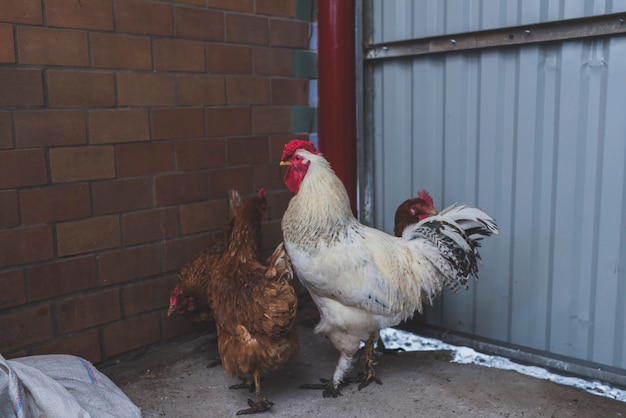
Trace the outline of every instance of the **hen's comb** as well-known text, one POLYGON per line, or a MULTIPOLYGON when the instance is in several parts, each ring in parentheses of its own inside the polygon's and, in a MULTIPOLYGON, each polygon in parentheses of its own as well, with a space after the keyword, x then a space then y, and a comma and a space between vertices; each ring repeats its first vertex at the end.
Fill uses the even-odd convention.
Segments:
POLYGON ((288 158, 295 153, 295 151, 299 149, 303 149, 310 152, 315 154, 319 154, 319 151, 315 147, 313 143, 309 141, 294 139, 285 145, 281 158, 282 161, 284 161, 288 158))
POLYGON ((418 191, 418 197, 422 199, 427 202, 427 203, 430 207, 434 207, 433 199, 432 198, 427 191, 426 191, 422 189, 418 191))
POLYGON ((260 188, 258 192, 258 197, 263 198, 264 198, 264 189, 262 188, 260 188))

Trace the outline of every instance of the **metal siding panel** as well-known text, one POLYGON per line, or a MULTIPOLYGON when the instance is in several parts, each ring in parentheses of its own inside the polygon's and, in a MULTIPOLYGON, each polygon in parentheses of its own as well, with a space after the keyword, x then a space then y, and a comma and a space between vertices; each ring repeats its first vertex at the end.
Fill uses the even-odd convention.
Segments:
POLYGON ((373 198, 374 225, 382 229, 384 219, 383 215, 385 211, 384 205, 385 201, 382 194, 384 190, 384 177, 381 173, 382 165, 385 160, 380 157, 385 155, 383 138, 384 120, 383 107, 384 109, 384 101, 382 100, 385 82, 384 73, 385 67, 374 67, 373 74, 374 91, 373 96, 378 99, 374 101, 373 105, 374 111, 374 135, 374 156, 376 156, 376 164, 375 168, 373 198))
POLYGON ((589 295, 589 281, 584 276, 583 272, 587 267, 583 255, 588 254, 590 249, 582 248, 586 243, 583 239, 583 232, 592 227, 591 223, 583 221, 580 200, 581 192, 580 187, 583 171, 581 165, 582 154, 581 145, 584 140, 579 129, 585 114, 581 109, 583 101, 580 76, 581 58, 580 42, 572 42, 562 45, 560 64, 560 75, 558 129, 557 137, 558 145, 556 204, 554 268, 554 283, 552 322, 560 325, 552 328, 551 348, 554 352, 573 357, 588 358, 589 321, 586 300, 582 295, 589 295))
POLYGON ((382 193, 383 202, 391 202, 391 206, 386 204, 383 210, 382 229, 389 233, 393 233, 395 209, 401 201, 397 196, 405 195, 400 199, 405 199, 414 195, 410 189, 412 174, 412 120, 413 108, 411 63, 399 61, 391 64, 385 68, 385 87, 382 94, 384 103, 394 102, 394 106, 383 107, 384 126, 382 139, 384 144, 383 160, 384 164, 382 170, 385 180, 382 193))
POLYGON ((500 235, 485 242, 481 251, 483 259, 487 260, 481 269, 481 276, 485 277, 476 288, 476 333, 488 338, 508 341, 510 325, 510 266, 511 262, 510 257, 512 243, 511 228, 511 210, 514 179, 514 171, 517 115, 516 109, 517 85, 516 51, 488 51, 481 54, 480 128, 479 159, 476 163, 478 170, 478 183, 476 189, 474 202, 491 214, 497 214, 497 220, 501 231, 500 235))
MULTIPOLYGON (((473 201, 497 219, 502 235, 484 241, 481 281, 468 292, 444 293, 420 320, 486 338, 617 367, 626 368, 626 170, 626 117, 626 37, 608 40, 574 41, 557 44, 379 62, 374 64, 375 192, 375 226, 391 233, 396 206, 423 187, 431 192, 439 209, 455 201, 473 201)), ((459 0, 389 1, 374 0, 374 36, 377 42, 579 17, 626 10, 626 0, 566 2, 562 0, 504 2, 499 0, 467 1, 459 0)))
POLYGON ((550 215, 550 210, 539 206, 540 202, 537 196, 543 184, 541 175, 542 147, 543 137, 539 135, 541 117, 538 113, 538 103, 543 92, 543 83, 537 70, 543 54, 538 46, 520 49, 518 62, 519 88, 517 115, 519 121, 517 125, 515 194, 513 201, 513 223, 512 227, 513 247, 511 319, 510 342, 542 350, 546 348, 546 323, 548 299, 548 284, 546 279, 549 275, 549 237, 547 228, 541 228, 538 217, 542 215, 550 215))
MULTIPOLYGON (((458 54, 446 57, 445 64, 444 114, 445 118, 443 145, 444 149, 443 180, 444 184, 443 193, 444 207, 460 200, 467 200, 473 198, 476 181, 477 119, 475 114, 477 97, 478 83, 477 61, 475 57, 458 54)), ((470 291, 457 294, 445 292, 443 296, 443 303, 445 307, 443 319, 443 325, 453 329, 465 332, 473 332, 475 324, 473 318, 473 297, 474 287, 471 285, 470 291)))
POLYGON ((625 198, 618 193, 625 190, 626 132, 626 119, 624 115, 626 92, 626 38, 616 38, 609 41, 606 110, 604 122, 605 126, 603 155, 599 235, 597 252, 598 256, 595 317, 597 326, 595 327, 592 360, 611 365, 617 359, 621 360, 617 366, 624 367, 623 357, 616 352, 616 346, 613 342, 618 339, 623 341, 624 327, 618 328, 617 323, 623 324, 625 294, 618 291, 624 288, 623 282, 626 278, 626 273, 619 270, 621 248, 625 245, 626 235, 623 222, 625 208, 623 204, 625 198))

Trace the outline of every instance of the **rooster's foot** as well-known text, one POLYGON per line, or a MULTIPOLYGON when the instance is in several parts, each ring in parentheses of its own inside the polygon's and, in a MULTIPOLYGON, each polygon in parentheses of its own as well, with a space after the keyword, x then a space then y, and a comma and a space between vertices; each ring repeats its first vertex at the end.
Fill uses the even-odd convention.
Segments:
POLYGON ((335 398, 342 395, 339 389, 340 386, 345 386, 345 383, 340 384, 338 387, 335 387, 332 380, 321 378, 321 383, 317 384, 304 384, 299 387, 302 389, 310 389, 323 390, 322 394, 324 398, 330 397, 335 398))
POLYGON ((371 383, 374 382, 380 385, 382 385, 382 381, 377 377, 373 371, 370 371, 365 373, 361 374, 355 378, 352 378, 354 383, 359 383, 358 387, 358 391, 366 387, 371 383))
POLYGON ((273 403, 265 398, 261 397, 255 402, 248 398, 248 403, 249 407, 248 409, 240 410, 235 415, 252 414, 262 412, 268 410, 272 407, 273 403))

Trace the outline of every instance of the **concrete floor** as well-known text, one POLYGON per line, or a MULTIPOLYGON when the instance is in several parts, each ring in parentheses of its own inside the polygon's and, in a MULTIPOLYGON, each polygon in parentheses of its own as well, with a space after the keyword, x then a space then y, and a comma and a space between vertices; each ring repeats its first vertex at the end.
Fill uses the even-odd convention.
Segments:
MULTIPOLYGON (((263 394, 275 404, 270 410, 256 416, 279 417, 351 417, 366 418, 427 417, 574 417, 626 417, 626 403, 594 395, 581 390, 525 376, 515 372, 449 362, 446 353, 409 353, 379 356, 377 370, 382 385, 372 384, 359 392, 354 384, 343 388, 343 396, 336 398, 323 398, 321 391, 298 389, 302 383, 316 383, 320 377, 331 377, 338 354, 325 336, 315 335, 310 327, 299 324, 301 348, 299 357, 280 371, 266 375, 262 383, 263 394)), ((238 410, 247 408, 247 399, 254 397, 245 390, 230 390, 228 386, 239 383, 238 379, 227 375, 221 366, 207 368, 207 363, 217 355, 215 335, 194 334, 183 340, 164 345, 138 356, 101 368, 142 410, 145 417, 233 417, 238 410)), ((363 367, 358 362, 352 374, 363 367)))

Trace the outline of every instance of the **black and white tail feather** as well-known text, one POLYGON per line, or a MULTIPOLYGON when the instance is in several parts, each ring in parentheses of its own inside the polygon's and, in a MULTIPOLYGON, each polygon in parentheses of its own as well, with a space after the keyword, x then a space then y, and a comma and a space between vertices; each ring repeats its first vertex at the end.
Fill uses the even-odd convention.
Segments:
POLYGON ((416 239, 422 239, 428 241, 438 249, 438 253, 427 253, 429 260, 442 276, 443 284, 456 293, 461 285, 468 289, 468 279, 471 275, 478 281, 478 263, 482 260, 478 251, 482 238, 498 234, 499 231, 494 219, 480 209, 472 205, 455 203, 442 210, 439 214, 425 219, 416 224, 407 226, 403 233, 403 239, 410 241, 416 239))

